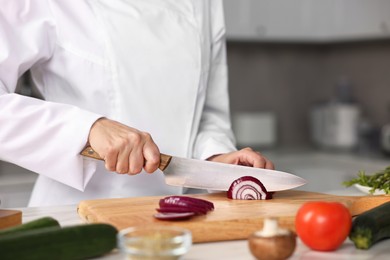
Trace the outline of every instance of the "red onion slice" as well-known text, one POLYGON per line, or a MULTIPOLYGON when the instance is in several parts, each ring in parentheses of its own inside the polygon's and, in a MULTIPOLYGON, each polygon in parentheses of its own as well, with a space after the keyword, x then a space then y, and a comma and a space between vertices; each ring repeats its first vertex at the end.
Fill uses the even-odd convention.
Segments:
POLYGON ((231 199, 248 200, 263 200, 272 199, 273 192, 268 192, 263 184, 257 178, 250 176, 243 176, 232 183, 227 193, 227 197, 231 199))
POLYGON ((167 197, 160 200, 159 203, 160 208, 173 207, 177 208, 186 209, 186 211, 189 211, 194 212, 198 214, 205 214, 210 210, 211 210, 209 207, 202 204, 197 203, 182 199, 183 198, 171 197, 167 197))
POLYGON ((191 197, 181 196, 168 196, 160 199, 159 204, 159 208, 155 209, 160 213, 155 214, 154 217, 164 220, 171 220, 182 219, 190 217, 196 215, 204 215, 208 212, 214 209, 213 203, 209 201, 191 197))
POLYGON ((177 220, 186 219, 191 217, 195 215, 195 213, 194 212, 190 212, 172 213, 160 213, 162 212, 154 214, 154 217, 161 220, 177 220))
POLYGON ((169 206, 165 207, 156 208, 156 211, 162 213, 184 213, 191 212, 196 213, 192 211, 187 208, 177 207, 167 207, 169 206))
POLYGON ((165 198, 178 199, 182 201, 186 201, 194 203, 199 205, 203 205, 205 208, 214 209, 214 204, 211 202, 203 199, 191 197, 185 196, 173 195, 165 198))
POLYGON ((178 213, 183 212, 192 212, 196 214, 203 215, 207 213, 208 211, 204 209, 195 207, 187 206, 176 206, 164 205, 160 205, 160 208, 157 209, 157 211, 162 212, 174 212, 178 213))

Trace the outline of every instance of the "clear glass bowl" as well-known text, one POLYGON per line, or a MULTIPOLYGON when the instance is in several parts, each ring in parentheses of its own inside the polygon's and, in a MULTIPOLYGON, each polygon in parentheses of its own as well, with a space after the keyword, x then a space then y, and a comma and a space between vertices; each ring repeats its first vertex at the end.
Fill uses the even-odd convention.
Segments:
POLYGON ((118 247, 124 254, 128 256, 128 259, 136 260, 153 259, 171 260, 178 259, 188 252, 192 244, 192 235, 189 230, 177 227, 169 226, 150 226, 146 227, 132 227, 121 230, 118 234, 118 247))

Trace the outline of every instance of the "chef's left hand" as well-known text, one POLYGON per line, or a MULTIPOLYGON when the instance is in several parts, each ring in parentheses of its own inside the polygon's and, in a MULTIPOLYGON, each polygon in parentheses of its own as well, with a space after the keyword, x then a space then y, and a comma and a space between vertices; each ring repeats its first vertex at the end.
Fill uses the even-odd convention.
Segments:
POLYGON ((274 169, 274 164, 269 160, 261 154, 259 152, 255 151, 248 147, 237 151, 224 154, 215 155, 207 159, 207 160, 217 162, 232 164, 247 166, 257 168, 274 169))

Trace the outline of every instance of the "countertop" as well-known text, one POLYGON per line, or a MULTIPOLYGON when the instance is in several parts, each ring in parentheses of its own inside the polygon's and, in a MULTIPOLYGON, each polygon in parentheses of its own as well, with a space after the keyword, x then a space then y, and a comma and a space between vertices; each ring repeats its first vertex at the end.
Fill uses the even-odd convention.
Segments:
MULTIPOLYGON (((351 241, 347 239, 344 243, 338 250, 331 252, 318 252, 311 250, 307 247, 299 240, 295 253, 290 259, 306 259, 310 260, 323 259, 347 259, 362 260, 371 259, 380 260, 389 259, 390 251, 390 239, 378 243, 368 250, 359 250, 355 248, 351 241)), ((188 253, 182 258, 185 260, 191 260, 222 259, 227 260, 231 259, 250 260, 254 259, 251 254, 246 240, 241 240, 237 241, 232 241, 194 244, 188 253)), ((25 222, 45 216, 51 216, 58 220, 62 226, 78 224, 82 224, 83 220, 77 215, 77 205, 70 205, 68 206, 25 208, 16 208, 22 210, 23 222, 25 222)), ((116 251, 109 254, 99 259, 127 259, 124 255, 116 251)))
MULTIPOLYGON (((346 153, 315 151, 308 149, 281 149, 277 150, 261 151, 274 162, 278 170, 287 171, 307 179, 309 183, 297 189, 310 191, 314 191, 339 195, 365 195, 352 187, 347 189, 340 184, 344 181, 348 180, 357 176, 358 171, 364 170, 368 173, 372 173, 376 171, 381 170, 390 165, 390 158, 346 153)), ((294 255, 289 259, 308 259, 312 260, 321 259, 358 259, 356 260, 374 259, 378 260, 385 259, 389 259, 390 253, 390 239, 380 242, 367 251, 355 249, 354 245, 347 239, 342 246, 338 250, 331 252, 319 252, 313 251, 308 248, 298 240, 298 245, 294 255)), ((194 244, 189 252, 183 259, 187 260, 208 259, 243 259, 255 259, 251 256, 246 240, 235 241, 194 244)), ((71 205, 69 206, 29 208, 15 208, 23 211, 23 223, 44 216, 51 216, 59 220, 62 226, 84 223, 78 215, 76 211, 77 205, 71 205)), ((118 252, 114 252, 101 259, 126 259, 126 257, 118 252)))

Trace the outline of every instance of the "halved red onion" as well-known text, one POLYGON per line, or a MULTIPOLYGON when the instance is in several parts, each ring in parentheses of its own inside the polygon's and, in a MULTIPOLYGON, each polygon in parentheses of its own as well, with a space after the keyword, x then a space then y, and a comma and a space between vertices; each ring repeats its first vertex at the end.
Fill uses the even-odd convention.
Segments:
POLYGON ((273 192, 268 192, 265 187, 261 182, 261 181, 254 177, 250 176, 244 176, 237 179, 231 184, 227 193, 227 197, 231 199, 248 200, 263 200, 272 199, 273 192))
POLYGON ((195 215, 203 215, 210 211, 214 209, 214 206, 212 202, 205 200, 191 197, 183 196, 168 196, 160 199, 159 204, 160 207, 156 209, 159 213, 155 214, 154 216, 159 219, 166 220, 170 220, 186 218, 195 215))

